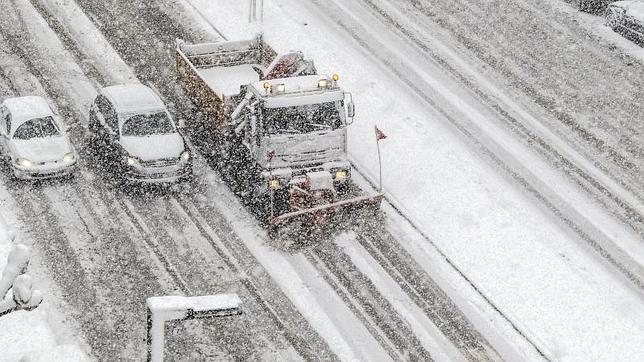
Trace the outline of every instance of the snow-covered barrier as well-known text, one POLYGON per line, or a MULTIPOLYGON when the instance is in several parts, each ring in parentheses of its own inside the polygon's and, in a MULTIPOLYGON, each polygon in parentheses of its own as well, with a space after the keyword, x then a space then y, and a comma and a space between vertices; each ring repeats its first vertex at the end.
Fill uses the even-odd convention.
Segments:
POLYGON ((211 318, 232 316, 242 314, 241 301, 237 294, 221 294, 217 295, 188 297, 178 296, 168 296, 152 297, 147 299, 147 346, 148 350, 147 361, 159 362, 163 362, 164 340, 164 325, 166 321, 211 318))
MULTIPOLYGON (((22 244, 14 244, 9 253, 5 267, 0 278, 0 316, 22 309, 27 310, 31 310, 37 307, 42 301, 43 297, 41 292, 33 289, 31 277, 25 273, 29 264, 30 253, 30 249, 26 246, 22 244)), ((15 234, 0 215, 0 244, 9 244, 13 242, 15 238, 15 234)))

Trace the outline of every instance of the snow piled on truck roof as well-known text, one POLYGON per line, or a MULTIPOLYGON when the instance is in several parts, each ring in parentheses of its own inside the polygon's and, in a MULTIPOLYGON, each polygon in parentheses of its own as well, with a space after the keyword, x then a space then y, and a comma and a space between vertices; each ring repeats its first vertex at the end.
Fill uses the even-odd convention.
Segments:
POLYGON ((344 93, 328 76, 322 75, 311 75, 309 76, 303 76, 265 80, 250 84, 258 95, 266 96, 265 103, 266 108, 272 108, 303 105, 310 104, 316 104, 341 100, 344 98, 344 93), (324 80, 328 86, 321 87, 317 84, 320 80, 324 80), (269 84, 271 90, 267 91, 264 87, 265 82, 269 84), (278 86, 283 86, 283 91, 278 91, 278 86))

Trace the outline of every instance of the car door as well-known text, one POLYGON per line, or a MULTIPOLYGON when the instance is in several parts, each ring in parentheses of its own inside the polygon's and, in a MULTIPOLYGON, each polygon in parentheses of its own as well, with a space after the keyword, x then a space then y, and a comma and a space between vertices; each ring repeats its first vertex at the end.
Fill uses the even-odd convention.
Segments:
POLYGON ((11 115, 6 107, 0 107, 0 158, 8 160, 10 159, 9 146, 9 136, 11 121, 11 115))
POLYGON ((91 118, 93 110, 94 120, 90 118, 90 122, 93 126, 95 133, 99 139, 107 157, 114 157, 115 149, 117 147, 118 135, 118 117, 111 102, 104 95, 99 95, 95 102, 95 106, 90 113, 91 118))

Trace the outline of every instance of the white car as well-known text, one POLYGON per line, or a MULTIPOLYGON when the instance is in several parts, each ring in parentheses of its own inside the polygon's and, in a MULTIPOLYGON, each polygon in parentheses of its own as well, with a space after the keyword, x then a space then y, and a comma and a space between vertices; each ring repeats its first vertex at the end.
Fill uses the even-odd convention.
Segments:
POLYGON ((77 168, 78 156, 69 138, 66 128, 58 115, 54 113, 43 97, 33 96, 5 99, 0 106, 0 155, 10 162, 10 166, 16 178, 25 180, 53 178, 72 174, 77 168))
POLYGON ((612 28, 613 30, 622 34, 629 38, 638 42, 642 45, 644 45, 644 1, 619 1, 611 3, 606 10, 605 15, 606 21, 606 25, 612 28))
POLYGON ((89 130, 94 137, 95 147, 111 162, 115 174, 127 180, 146 183, 163 183, 189 179, 192 175, 192 157, 184 138, 175 125, 163 102, 153 90, 143 84, 126 84, 105 87, 101 89, 90 109, 89 130))

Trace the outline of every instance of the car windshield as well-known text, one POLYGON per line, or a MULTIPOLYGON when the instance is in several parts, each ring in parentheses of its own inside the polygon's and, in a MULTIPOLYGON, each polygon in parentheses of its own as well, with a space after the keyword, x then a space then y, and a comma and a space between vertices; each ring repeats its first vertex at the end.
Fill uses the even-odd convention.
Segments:
POLYGON ((121 132, 123 136, 143 136, 159 134, 165 134, 174 133, 175 131, 174 127, 168 115, 164 112, 157 112, 159 113, 135 115, 131 117, 123 124, 121 132))
POLYGON ((13 134, 13 138, 25 140, 33 138, 40 138, 60 135, 60 132, 54 121, 53 117, 49 116, 39 118, 35 118, 25 122, 18 127, 13 134))
POLYGON ((265 109, 265 122, 267 131, 272 134, 289 134, 305 133, 323 130, 329 130, 336 129, 342 126, 340 115, 336 105, 332 102, 318 104, 297 106, 278 108, 269 108, 265 109))

